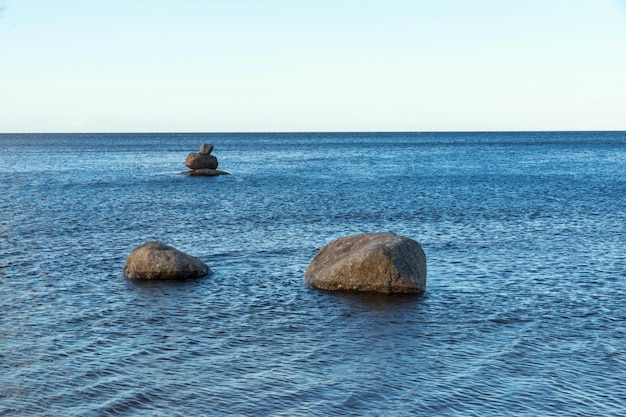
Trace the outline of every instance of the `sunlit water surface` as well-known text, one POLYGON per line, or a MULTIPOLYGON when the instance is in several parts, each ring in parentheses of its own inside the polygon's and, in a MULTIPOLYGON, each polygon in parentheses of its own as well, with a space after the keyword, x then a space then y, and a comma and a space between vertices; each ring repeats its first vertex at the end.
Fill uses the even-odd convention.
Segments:
POLYGON ((626 133, 319 134, 200 134, 0 135, 0 415, 104 416, 109 415, 164 416, 215 415, 330 416, 435 415, 626 416, 626 133), (362 232, 392 231, 420 241, 428 257, 428 289, 422 296, 389 296, 315 291, 302 285, 304 270, 321 247, 336 238, 362 232), (216 272, 209 277, 181 282, 135 282, 122 277, 123 262, 134 247, 150 240, 161 241, 202 259, 216 272), (208 178, 183 176, 185 156, 204 142, 213 143, 221 168, 232 175, 208 178))

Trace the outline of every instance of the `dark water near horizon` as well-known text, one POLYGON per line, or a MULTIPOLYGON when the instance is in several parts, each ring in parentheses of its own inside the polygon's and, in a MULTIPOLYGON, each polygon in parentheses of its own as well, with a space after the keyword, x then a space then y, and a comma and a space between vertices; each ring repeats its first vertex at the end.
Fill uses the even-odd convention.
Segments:
POLYGON ((0 134, 0 415, 100 416, 115 415, 152 416, 224 415, 261 416, 501 416, 626 416, 626 132, 527 133, 193 134, 0 134), (304 271, 318 250, 335 238, 363 232, 391 231, 420 241, 428 258, 427 292, 420 297, 321 292, 302 286, 304 271), (209 277, 181 282, 134 282, 121 276, 125 258, 136 245, 156 239, 202 259, 216 272, 209 277), (221 168, 232 175, 209 178, 183 176, 185 156, 204 142, 213 143, 221 168))

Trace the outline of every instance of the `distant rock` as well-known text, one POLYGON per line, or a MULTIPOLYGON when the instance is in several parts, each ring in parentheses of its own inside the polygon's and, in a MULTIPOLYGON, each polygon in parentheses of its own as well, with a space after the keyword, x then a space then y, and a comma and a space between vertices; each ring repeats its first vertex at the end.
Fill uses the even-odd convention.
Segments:
POLYGON ((212 151, 214 149, 214 145, 210 144, 203 143, 200 147, 199 153, 203 155, 209 155, 212 151))
POLYGON ((217 169, 218 165, 218 161, 216 157, 211 155, 207 155, 198 153, 191 153, 186 157, 185 165, 189 168, 193 170, 200 169, 217 169))
POLYGON ((174 279, 182 279, 202 277, 213 272, 206 264, 197 258, 186 254, 174 248, 159 242, 148 242, 137 247, 131 251, 127 258, 123 272, 124 276, 134 279, 161 279, 165 280, 174 279))
POLYGON ((326 290, 343 290, 366 291, 385 293, 415 293, 424 292, 426 285, 426 255, 417 241, 391 233, 367 233, 337 239, 321 249, 310 264, 305 273, 304 284, 316 288, 326 290))
POLYGON ((214 150, 214 145, 204 143, 200 145, 200 153, 191 153, 186 157, 185 165, 192 170, 191 171, 183 172, 184 175, 191 176, 215 176, 229 174, 226 172, 217 170, 218 165, 218 161, 216 157, 209 154, 214 150))

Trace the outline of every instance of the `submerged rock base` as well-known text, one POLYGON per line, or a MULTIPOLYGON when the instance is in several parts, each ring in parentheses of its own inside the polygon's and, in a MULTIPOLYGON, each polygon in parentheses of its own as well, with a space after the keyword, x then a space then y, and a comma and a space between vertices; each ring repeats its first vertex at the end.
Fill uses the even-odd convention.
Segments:
POLYGON ((197 169, 189 171, 183 172, 184 175, 191 176, 212 176, 225 175, 229 175, 229 173, 228 172, 212 169, 207 168, 203 169, 197 169))

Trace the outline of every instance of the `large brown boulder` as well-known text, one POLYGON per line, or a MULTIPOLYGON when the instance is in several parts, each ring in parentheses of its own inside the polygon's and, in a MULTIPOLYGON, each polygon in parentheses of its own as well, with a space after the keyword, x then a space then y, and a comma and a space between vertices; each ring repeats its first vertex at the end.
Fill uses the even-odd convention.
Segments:
POLYGON ((212 270, 203 262, 197 258, 186 254, 174 248, 159 242, 148 242, 137 247, 131 251, 127 258, 123 272, 124 276, 134 279, 184 279, 201 277, 212 273, 212 270))
POLYGON ((186 157, 185 165, 189 168, 193 170, 198 169, 217 169, 218 165, 218 161, 216 157, 212 155, 197 153, 191 153, 186 157))
POLYGON ((417 241, 391 233, 370 233, 340 238, 332 242, 321 249, 310 264, 305 273, 304 284, 312 287, 325 290, 343 290, 366 291, 385 293, 415 293, 424 292, 426 285, 426 255, 417 241))

